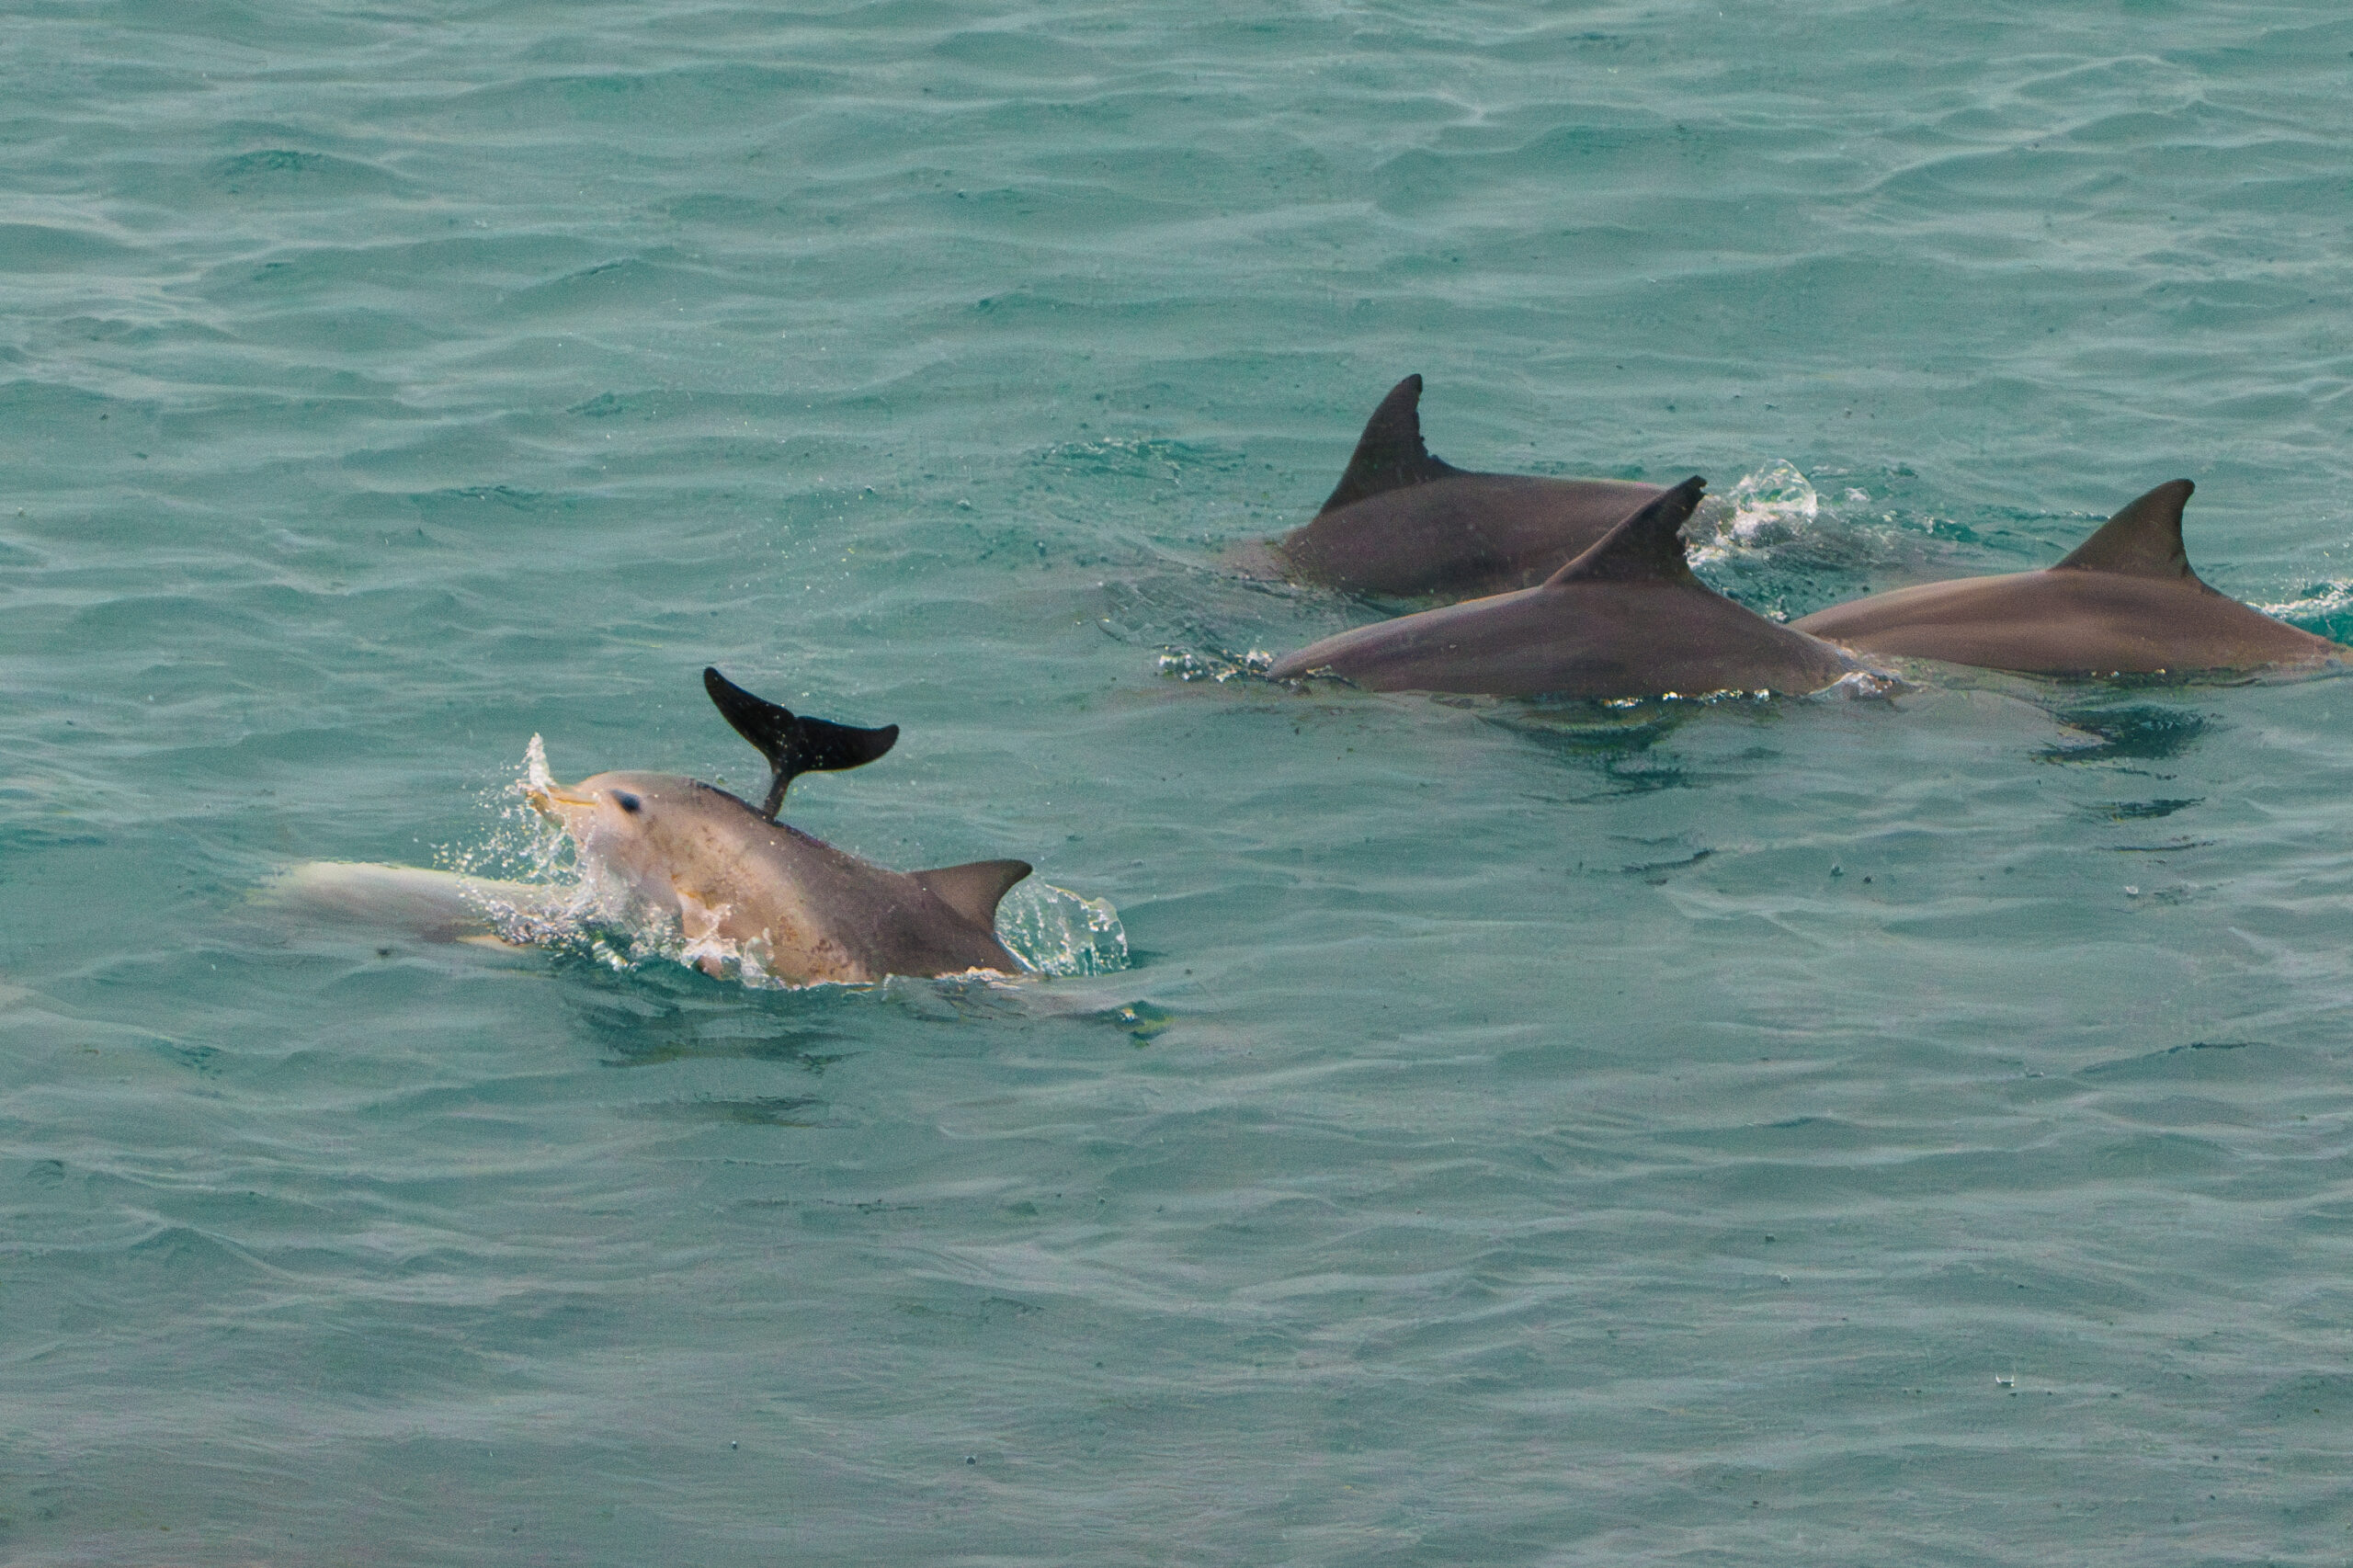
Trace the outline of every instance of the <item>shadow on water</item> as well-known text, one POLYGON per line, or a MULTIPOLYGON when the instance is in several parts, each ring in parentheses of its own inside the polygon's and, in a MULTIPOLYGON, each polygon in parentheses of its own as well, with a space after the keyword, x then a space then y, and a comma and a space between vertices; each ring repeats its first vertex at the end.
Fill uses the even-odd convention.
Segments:
POLYGON ((1593 702, 1518 706, 1485 712, 1485 721, 1563 761, 1598 775, 1607 786, 1586 800, 1636 796, 1666 790, 1695 787, 1702 781, 1680 756, 1658 750, 1663 743, 1708 710, 1704 702, 1645 701, 1623 705, 1593 702))
POLYGON ((565 963, 569 1002, 582 1036, 603 1051, 610 1066, 645 1066, 692 1059, 753 1060, 794 1064, 814 1075, 862 1051, 879 1028, 894 1030, 910 1018, 949 1025, 1027 1020, 1029 1016, 1023 992, 996 980, 890 978, 878 984, 765 989, 708 977, 682 965, 656 959, 620 972, 586 957, 565 963))
POLYGON ((850 1039, 839 1015, 842 995, 829 991, 759 992, 733 983, 714 981, 678 966, 647 967, 619 973, 589 959, 565 963, 568 1002, 583 1036, 603 1052, 609 1065, 645 1066, 689 1059, 746 1059, 790 1063, 815 1074, 846 1058, 850 1039))
POLYGON ((2217 724, 2211 717, 2192 710, 2141 701, 2107 705, 2078 706, 2055 710, 2052 717, 2085 738, 2063 742, 2036 753, 2036 761, 2070 764, 2161 761, 2183 756, 2217 724))
POLYGON ((649 1118, 745 1126, 809 1128, 825 1125, 825 1102, 814 1096, 766 1096, 743 1098, 698 1098, 660 1103, 638 1108, 636 1114, 649 1118))
POLYGON ((2203 803, 2203 797, 2188 798, 2162 798, 2141 801, 2113 801, 2090 802, 2085 809, 2086 814, 2094 819, 2122 823, 2160 819, 2203 803))

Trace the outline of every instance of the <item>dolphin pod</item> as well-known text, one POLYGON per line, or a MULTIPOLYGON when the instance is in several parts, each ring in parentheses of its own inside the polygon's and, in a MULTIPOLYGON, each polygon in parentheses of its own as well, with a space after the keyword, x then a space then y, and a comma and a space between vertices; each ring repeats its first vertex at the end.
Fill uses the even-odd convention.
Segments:
MULTIPOLYGON (((2039 571, 1930 583, 1875 595, 1779 625, 1704 585, 1691 574, 1680 532, 1706 490, 1698 475, 1674 486, 1465 472, 1429 455, 1418 427, 1420 376, 1395 385, 1366 426, 1342 479, 1315 517, 1274 546, 1293 576, 1350 592, 1405 597, 1475 596, 1327 637, 1271 663, 1271 679, 1335 676, 1369 689, 1609 699, 1738 691, 1807 694, 1874 671, 1866 658, 1918 658, 2053 676, 2205 676, 2353 663, 2353 649, 2280 622, 2206 585, 2189 566, 2180 529, 2192 483, 2174 480, 2128 504, 2064 559, 2039 571)), ((994 934, 998 903, 1032 868, 1009 858, 902 873, 870 863, 777 820, 791 782, 803 772, 863 767, 892 750, 898 728, 865 729, 798 716, 704 669, 704 688, 729 723, 767 759, 772 777, 760 806, 685 776, 603 772, 568 788, 543 781, 528 798, 577 846, 584 881, 603 907, 676 921, 689 959, 709 973, 762 976, 789 984, 1026 971, 994 934)), ((284 876, 271 896, 316 914, 364 908, 450 939, 487 940, 500 934, 485 909, 537 919, 563 913, 554 889, 412 868, 328 863, 284 876)))
POLYGON ((762 808, 692 778, 642 772, 605 772, 573 786, 535 790, 530 803, 566 830, 578 849, 584 873, 625 905, 677 921, 688 941, 686 955, 714 976, 733 966, 790 984, 873 982, 888 975, 939 976, 982 971, 1020 974, 1025 968, 994 936, 995 911, 1005 893, 1032 871, 1022 860, 993 860, 912 872, 884 869, 774 819, 790 782, 801 772, 857 767, 883 756, 896 740, 896 726, 868 730, 802 718, 756 698, 707 667, 705 687, 726 719, 769 760, 773 778, 762 808))
POLYGON ((2181 541, 2181 508, 2195 487, 2186 479, 2161 485, 2122 509, 2071 555, 2042 571, 1914 585, 1821 610, 1785 628, 1764 620, 1697 584, 1672 533, 1692 508, 1686 503, 1663 534, 1661 506, 1699 481, 1664 494, 1645 484, 1463 472, 1429 455, 1418 426, 1419 375, 1397 382, 1368 423, 1340 482, 1316 517, 1272 547, 1293 578, 1371 596, 1481 597, 1338 634, 1274 662, 1276 678, 1326 672, 1373 688, 1622 699, 1733 689, 1813 690, 1861 667, 1853 655, 1921 658, 2047 676, 2215 675, 2353 662, 2353 649, 2287 625, 2211 589, 2190 569, 2181 541))
POLYGON ((2073 553, 2040 571, 1938 582, 1895 590, 1821 610, 1794 623, 1798 629, 1859 651, 2052 676, 2217 673, 2344 661, 2353 650, 2279 621, 2210 587, 2190 568, 2181 538, 2183 509, 2195 486, 2186 479, 2157 486, 2121 509, 2073 553))
POLYGON ((1761 689, 1799 694, 1821 689, 1862 667, 1848 653, 1826 642, 1774 623, 1703 585, 1690 573, 1679 530, 1699 502, 1705 482, 1695 476, 1647 503, 1537 586, 1458 603, 1343 632, 1281 658, 1268 671, 1277 679, 1329 672, 1375 690, 1412 689, 1510 696, 1614 698, 1761 689))

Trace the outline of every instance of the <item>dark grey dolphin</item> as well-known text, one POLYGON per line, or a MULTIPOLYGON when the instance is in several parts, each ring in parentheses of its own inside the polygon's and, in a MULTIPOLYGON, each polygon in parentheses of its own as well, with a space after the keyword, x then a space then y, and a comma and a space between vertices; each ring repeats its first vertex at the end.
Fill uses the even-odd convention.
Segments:
POLYGON ((1831 608, 1795 622, 1798 629, 1859 650, 2044 675, 2194 674, 2344 661, 2353 650, 2274 619, 2207 586, 2190 568, 2182 541, 2182 513, 2194 486, 2186 479, 2159 485, 2120 510, 2073 553, 2045 570, 1914 585, 1831 608))
POLYGON ((1678 530, 1699 503, 1705 483, 1695 476, 1643 506, 1539 586, 1467 601, 1363 627, 1319 642, 1275 663, 1269 674, 1290 678, 1325 670, 1375 690, 1412 689, 1499 695, 1622 698, 1765 689, 1790 693, 1816 691, 1862 666, 1837 647, 1766 619, 1699 583, 1689 572, 1678 530))
POLYGON ((896 740, 896 726, 868 731, 798 717, 731 684, 714 669, 705 670, 705 686, 730 722, 768 757, 775 775, 763 809, 691 778, 608 771, 573 786, 533 791, 532 804, 563 826, 578 847, 584 877, 633 909, 677 919, 688 942, 685 954, 716 975, 731 966, 790 984, 876 981, 886 975, 937 976, 982 970, 1018 974, 1025 967, 995 937, 994 920, 998 901, 1032 869, 1021 860, 996 860, 905 873, 882 869, 772 819, 791 779, 801 771, 857 767, 883 755, 896 740))
POLYGON ((1423 380, 1417 373, 1397 382, 1370 418, 1343 476, 1315 517, 1271 547, 1287 576, 1357 593, 1393 597, 1489 595, 1541 582, 1597 540, 1634 508, 1662 493, 1657 486, 1628 482, 1480 473, 1457 470, 1427 452, 1417 418, 1423 380))

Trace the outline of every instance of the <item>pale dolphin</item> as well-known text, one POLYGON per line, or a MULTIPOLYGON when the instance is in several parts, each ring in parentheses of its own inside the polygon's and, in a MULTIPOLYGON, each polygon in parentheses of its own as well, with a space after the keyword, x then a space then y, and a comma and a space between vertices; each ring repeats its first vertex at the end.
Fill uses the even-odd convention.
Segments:
POLYGON ((1953 580, 1899 589, 1818 611, 1794 623, 1798 629, 1857 650, 2051 676, 2184 675, 2345 661, 2353 650, 2274 619, 2207 586, 2190 568, 2182 541, 2182 513, 2194 486, 2186 478, 2160 485, 2120 510, 2085 543, 2052 567, 2027 573, 1953 580))
POLYGON ((1323 640, 1276 662, 1268 674, 1283 679, 1328 671, 1370 689, 1611 699, 1762 689, 1796 694, 1819 689, 1862 667, 1842 649, 1768 620, 1699 584, 1688 569, 1678 529, 1698 505, 1705 483, 1696 475, 1628 516, 1602 540, 1536 587, 1475 599, 1369 625, 1323 640))
POLYGON ((1287 535, 1271 547, 1285 575, 1356 593, 1404 597, 1489 595, 1540 583, 1597 541, 1636 507, 1662 494, 1659 486, 1629 482, 1483 473, 1458 470, 1428 453, 1417 417, 1423 378, 1416 373, 1396 383, 1370 419, 1344 474, 1315 518, 1287 535))
POLYGON ((767 756, 775 773, 764 811, 710 785, 680 776, 608 771, 572 786, 532 790, 530 803, 563 826, 577 846, 585 878, 626 904, 678 921, 688 944, 684 954, 715 975, 735 963, 747 974, 791 984, 873 982, 887 975, 939 976, 982 970, 1020 974, 1025 968, 994 936, 994 916, 1002 895, 1032 870, 1024 861, 1000 859, 903 874, 874 865, 772 819, 793 776, 804 771, 858 767, 884 754, 897 737, 896 726, 870 731, 796 717, 705 670, 705 687, 732 724, 767 756))
POLYGON ((504 947, 535 926, 563 918, 572 890, 552 884, 508 881, 440 869, 369 862, 312 861, 287 868, 256 892, 257 903, 300 915, 306 923, 331 922, 405 933, 428 941, 475 943, 504 947))

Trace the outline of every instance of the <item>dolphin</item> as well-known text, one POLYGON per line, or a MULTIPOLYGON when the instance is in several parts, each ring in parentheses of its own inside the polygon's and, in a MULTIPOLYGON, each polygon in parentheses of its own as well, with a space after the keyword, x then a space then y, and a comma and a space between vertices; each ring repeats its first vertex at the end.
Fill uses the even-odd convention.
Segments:
POLYGON ((1293 678, 1327 671, 1371 689, 1615 699, 1736 690, 1814 691, 1862 667, 1846 651, 1768 620, 1699 584, 1689 571, 1678 529, 1699 504, 1705 483, 1696 475, 1640 507, 1538 586, 1458 603, 1345 631, 1288 655, 1270 667, 1271 678, 1293 678))
POLYGON ((310 861, 284 869, 256 892, 256 903, 300 916, 306 924, 331 923, 404 932, 427 941, 503 947, 514 946, 508 938, 564 916, 572 890, 556 885, 504 881, 442 869, 370 862, 310 861))
POLYGON ((874 982, 887 975, 941 976, 983 970, 1018 974, 1026 968, 993 934, 997 903, 1033 869, 1019 860, 994 860, 906 873, 885 869, 775 820, 790 783, 801 772, 858 767, 884 755, 895 742, 898 728, 860 729, 793 715, 705 669, 705 688, 731 724, 767 757, 774 777, 760 808, 713 786, 681 776, 606 771, 573 786, 533 790, 530 803, 563 826, 576 845, 585 875, 628 906, 678 920, 688 943, 685 955, 716 976, 733 960, 744 971, 790 984, 874 982))
POLYGON ((1340 481, 1315 517, 1271 546, 1284 575, 1355 593, 1396 597, 1487 596, 1540 583, 1596 542, 1633 508, 1661 494, 1660 487, 1638 483, 1468 472, 1429 454, 1417 418, 1423 378, 1415 373, 1396 383, 1374 412, 1340 481))
POLYGON ((2353 656, 2346 646, 2284 624, 2211 588, 2191 571, 2181 537, 2183 509, 2195 486, 2186 478, 2159 485, 2124 507, 2067 557, 2043 570, 1919 585, 1832 607, 1796 621, 1795 628, 1859 651, 2052 676, 2202 673, 2339 662, 2353 656))

